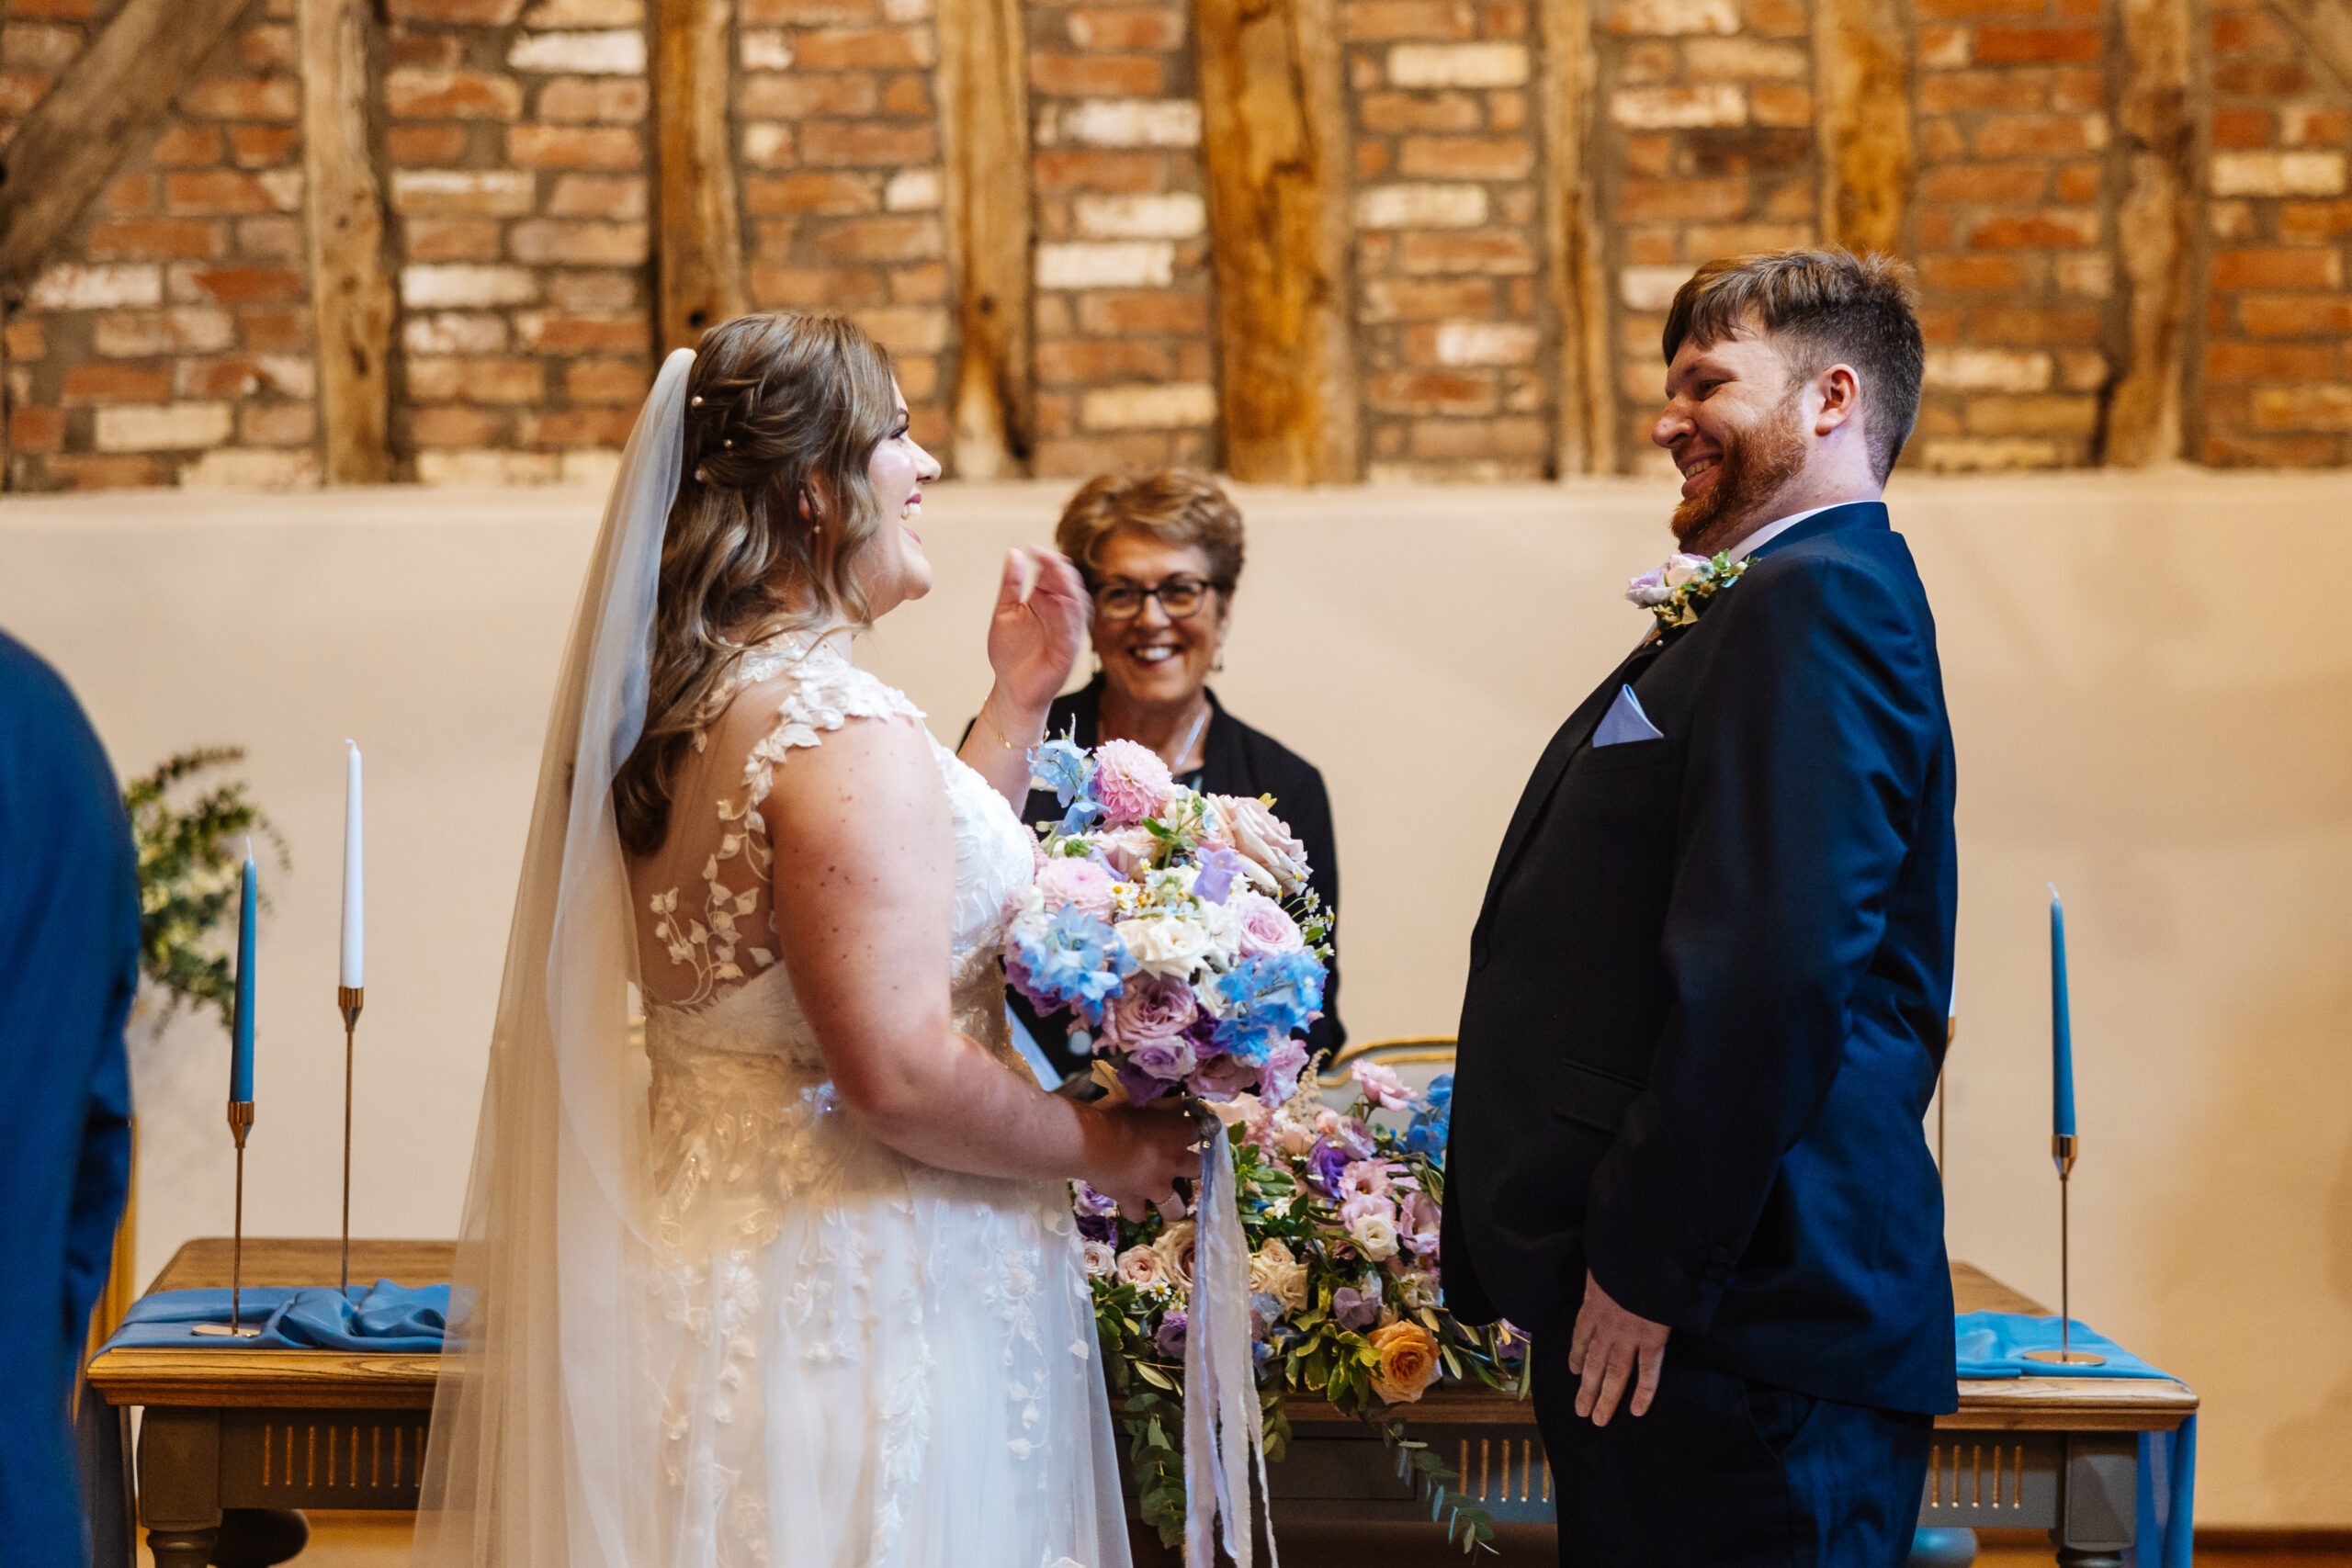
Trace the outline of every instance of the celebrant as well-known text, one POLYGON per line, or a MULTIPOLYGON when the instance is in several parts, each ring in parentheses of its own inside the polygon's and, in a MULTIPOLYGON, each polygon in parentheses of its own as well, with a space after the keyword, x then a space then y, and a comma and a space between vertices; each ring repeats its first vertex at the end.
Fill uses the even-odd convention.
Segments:
MULTIPOLYGON (((1339 881, 1332 815, 1322 776, 1311 762, 1226 711, 1205 682, 1221 669, 1247 543, 1241 513, 1219 483, 1204 475, 1180 468, 1136 475, 1098 475, 1068 502, 1056 530, 1056 547, 1077 566, 1091 600, 1090 637, 1098 669, 1084 687, 1057 698, 1047 712, 1047 734, 1089 749, 1112 739, 1132 740, 1161 756, 1176 783, 1208 795, 1269 796, 1307 860, 1307 883, 1328 912, 1338 910, 1339 881)), ((1065 1020, 1044 1021, 1025 997, 1008 993, 1015 1016, 1057 1073, 1084 1074, 1088 1064, 1069 1045, 1065 1020)), ((1338 925, 1334 922, 1322 1013, 1304 1038, 1309 1054, 1335 1051, 1346 1039, 1339 1016, 1338 925)), ((1039 788, 1029 795, 1022 818, 1031 824, 1063 815, 1052 791, 1039 788)), ((985 709, 971 728, 988 735, 991 716, 985 709)))

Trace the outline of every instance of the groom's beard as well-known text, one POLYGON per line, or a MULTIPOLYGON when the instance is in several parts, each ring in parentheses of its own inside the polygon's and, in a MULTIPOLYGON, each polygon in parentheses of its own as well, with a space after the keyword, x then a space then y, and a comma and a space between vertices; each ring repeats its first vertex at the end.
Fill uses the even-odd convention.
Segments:
POLYGON ((1703 493, 1680 502, 1670 519, 1670 528, 1684 552, 1709 557, 1743 537, 1752 518, 1804 468, 1807 451, 1799 426, 1802 387, 1795 387, 1756 429, 1747 434, 1725 438, 1717 480, 1703 493))

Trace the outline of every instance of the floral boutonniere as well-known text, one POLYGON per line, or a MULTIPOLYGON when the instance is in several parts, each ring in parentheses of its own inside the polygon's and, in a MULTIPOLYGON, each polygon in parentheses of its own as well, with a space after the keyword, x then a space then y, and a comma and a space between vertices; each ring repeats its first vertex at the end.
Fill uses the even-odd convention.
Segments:
POLYGON ((1632 579, 1624 597, 1652 612, 1663 631, 1695 622, 1719 592, 1735 583, 1751 564, 1746 558, 1735 561, 1724 552, 1711 558, 1678 553, 1656 569, 1632 579))

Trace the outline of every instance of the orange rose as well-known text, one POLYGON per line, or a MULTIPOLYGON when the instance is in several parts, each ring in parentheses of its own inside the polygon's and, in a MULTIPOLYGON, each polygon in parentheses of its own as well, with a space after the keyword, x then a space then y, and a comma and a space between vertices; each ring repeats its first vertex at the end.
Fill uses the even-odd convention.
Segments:
POLYGON ((1373 1390, 1386 1403, 1417 1402, 1442 1373, 1442 1360, 1438 1345, 1431 1336, 1417 1323, 1402 1319, 1369 1336, 1369 1342, 1379 1354, 1379 1361, 1370 1378, 1373 1390))

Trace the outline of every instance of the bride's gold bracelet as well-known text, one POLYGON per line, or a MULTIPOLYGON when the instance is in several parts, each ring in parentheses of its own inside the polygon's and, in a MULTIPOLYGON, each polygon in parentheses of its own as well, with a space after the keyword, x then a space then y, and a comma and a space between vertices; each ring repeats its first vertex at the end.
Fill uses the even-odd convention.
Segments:
MULTIPOLYGON (((1016 743, 994 718, 988 704, 985 700, 979 713, 980 721, 984 723, 999 737, 1001 749, 1008 750, 1015 749, 1016 743)), ((1041 724, 1038 740, 1043 739, 1043 725, 1041 724)), ((1033 741, 1031 747, 1038 742, 1033 741)))

